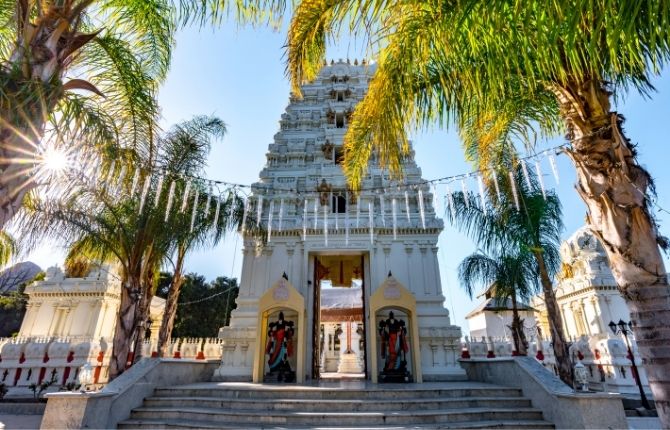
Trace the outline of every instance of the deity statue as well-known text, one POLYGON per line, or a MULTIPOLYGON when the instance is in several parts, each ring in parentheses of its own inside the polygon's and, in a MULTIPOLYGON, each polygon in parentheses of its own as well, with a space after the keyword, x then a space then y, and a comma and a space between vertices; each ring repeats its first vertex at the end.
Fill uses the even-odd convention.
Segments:
POLYGON ((317 186, 317 190, 320 194, 320 202, 321 206, 324 206, 329 204, 328 199, 329 199, 329 195, 332 190, 332 186, 325 181, 325 179, 322 179, 322 180, 318 187, 317 186))
POLYGON ((410 374, 407 369, 407 354, 409 350, 407 339, 407 329, 404 321, 394 317, 394 313, 391 310, 387 319, 379 323, 378 332, 381 339, 381 355, 385 362, 384 368, 380 374, 380 382, 409 382, 410 374))
POLYGON ((271 375, 277 371, 277 380, 280 382, 295 382, 295 372, 291 368, 288 358, 293 355, 293 346, 294 324, 292 321, 285 321, 283 312, 279 312, 278 321, 268 324, 268 340, 265 352, 269 356, 268 363, 271 375))
POLYGON ((332 159, 334 146, 330 141, 326 140, 326 141, 321 147, 323 153, 325 158, 329 160, 332 159))

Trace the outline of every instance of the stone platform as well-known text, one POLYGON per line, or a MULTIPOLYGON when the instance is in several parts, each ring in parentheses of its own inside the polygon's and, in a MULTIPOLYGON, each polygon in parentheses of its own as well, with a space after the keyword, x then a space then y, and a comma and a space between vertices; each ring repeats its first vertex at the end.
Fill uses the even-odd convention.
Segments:
POLYGON ((555 428, 543 418, 542 412, 532 407, 530 400, 523 397, 520 389, 475 382, 456 382, 409 384, 372 384, 366 381, 330 381, 316 384, 291 385, 236 383, 201 383, 155 389, 153 396, 146 398, 142 406, 133 410, 129 419, 119 423, 119 428, 185 428, 256 428, 271 429, 304 428, 362 429, 391 428, 555 428))

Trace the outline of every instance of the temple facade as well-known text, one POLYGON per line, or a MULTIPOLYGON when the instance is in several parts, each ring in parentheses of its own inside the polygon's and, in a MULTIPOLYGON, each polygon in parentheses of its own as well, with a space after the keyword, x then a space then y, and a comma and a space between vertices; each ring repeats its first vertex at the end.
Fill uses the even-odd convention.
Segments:
POLYGON ((349 192, 342 169, 343 139, 353 109, 366 93, 375 65, 340 60, 324 66, 316 80, 302 85, 303 97, 292 96, 280 122, 280 129, 269 146, 265 163, 246 203, 242 274, 239 297, 229 325, 220 330, 224 342, 222 363, 214 375, 217 380, 300 381, 324 378, 339 373, 353 373, 373 381, 416 381, 463 379, 465 374, 456 361, 460 354, 461 329, 451 324, 444 302, 437 255, 437 241, 444 224, 436 217, 430 187, 424 183, 412 153, 404 161, 405 178, 401 181, 392 181, 373 156, 359 194, 349 192), (248 231, 250 225, 261 226, 263 238, 248 231))

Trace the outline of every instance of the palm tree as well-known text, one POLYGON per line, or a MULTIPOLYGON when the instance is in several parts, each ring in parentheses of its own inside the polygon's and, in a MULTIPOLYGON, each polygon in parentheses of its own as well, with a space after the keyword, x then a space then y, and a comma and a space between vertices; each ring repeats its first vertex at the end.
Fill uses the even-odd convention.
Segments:
POLYGON ((560 378, 570 386, 572 382, 572 368, 559 309, 556 299, 552 281, 560 266, 560 235, 563 227, 560 201, 554 192, 547 191, 543 194, 538 188, 536 179, 529 173, 530 188, 522 177, 522 171, 518 168, 515 178, 517 199, 519 203, 519 210, 516 209, 514 193, 506 184, 500 184, 500 195, 489 188, 489 203, 484 207, 474 203, 478 200, 473 194, 454 193, 451 200, 453 204, 448 207, 446 213, 448 219, 457 227, 465 232, 486 252, 494 255, 499 254, 504 250, 509 254, 520 256, 533 255, 535 275, 539 279, 547 309, 550 330, 560 378))
POLYGON ((45 140, 54 140, 69 150, 89 151, 107 141, 126 140, 125 145, 150 154, 158 111, 154 95, 158 86, 165 78, 169 69, 177 27, 194 23, 201 26, 209 23, 220 24, 232 11, 237 20, 243 22, 271 21, 280 16, 285 1, 243 0, 215 2, 200 2, 174 0, 0 0, 0 161, 0 230, 18 212, 26 195, 40 184, 32 173, 32 165, 47 162, 40 153, 45 140))
MULTIPOLYGON (((159 271, 168 256, 177 249, 187 215, 173 206, 167 218, 169 194, 165 190, 158 195, 158 175, 145 170, 137 182, 142 183, 148 178, 152 185, 143 201, 136 192, 131 194, 132 182, 129 174, 119 188, 110 184, 92 183, 85 178, 65 196, 54 199, 45 198, 31 200, 28 206, 30 210, 22 219, 22 229, 25 237, 34 241, 49 235, 71 244, 69 260, 110 261, 120 265, 121 296, 110 366, 110 379, 117 376, 125 369, 133 341, 138 341, 141 323, 147 320, 150 301, 157 285, 159 271)), ((175 182, 173 197, 184 195, 185 185, 181 175, 189 176, 203 169, 211 139, 224 135, 225 126, 219 118, 197 117, 177 126, 164 137, 156 137, 154 170, 164 168, 164 183, 175 182)), ((212 236, 219 237, 230 224, 224 221, 214 222, 214 211, 205 214, 203 198, 189 206, 188 217, 201 224, 209 224, 212 236)), ((217 215, 222 218, 227 214, 222 211, 217 215)))
POLYGON ((324 56, 327 37, 338 35, 343 26, 368 35, 378 66, 366 96, 355 111, 346 138, 345 170, 354 186, 360 183, 373 147, 381 152, 381 160, 396 174, 400 174, 400 157, 409 150, 405 126, 420 127, 435 123, 458 126, 465 135, 476 137, 465 144, 477 155, 474 161, 488 170, 510 138, 520 138, 532 144, 534 130, 549 136, 564 131, 572 144, 566 152, 577 169, 578 191, 588 208, 589 223, 607 251, 613 273, 631 311, 634 330, 664 426, 670 426, 670 382, 664 375, 670 374, 670 331, 665 328, 670 312, 670 290, 660 250, 669 244, 659 233, 650 205, 651 175, 636 161, 636 152, 622 129, 623 118, 610 106, 613 95, 632 89, 647 95, 652 89, 651 78, 660 72, 670 56, 670 9, 664 1, 619 0, 543 2, 411 0, 395 2, 374 0, 300 1, 292 20, 288 38, 288 69, 297 95, 301 81, 314 78, 324 56))
POLYGON ((513 317, 511 327, 515 349, 520 355, 526 355, 527 349, 527 343, 523 329, 523 320, 519 317, 517 298, 528 299, 537 289, 537 277, 536 262, 534 256, 526 251, 521 251, 514 254, 507 254, 500 250, 494 255, 488 255, 480 250, 466 257, 460 264, 458 270, 459 279, 471 299, 475 288, 478 284, 490 289, 494 292, 494 300, 503 301, 506 305, 508 297, 511 301, 513 317))

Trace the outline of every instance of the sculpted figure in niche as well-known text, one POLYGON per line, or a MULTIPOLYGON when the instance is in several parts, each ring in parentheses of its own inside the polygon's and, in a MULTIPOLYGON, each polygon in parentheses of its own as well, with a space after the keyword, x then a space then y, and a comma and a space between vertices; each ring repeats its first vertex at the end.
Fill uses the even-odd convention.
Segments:
POLYGON ((283 312, 279 312, 278 321, 268 324, 268 341, 265 352, 268 357, 269 375, 277 374, 277 380, 280 382, 295 382, 295 371, 292 370, 288 360, 293 354, 293 346, 294 324, 292 321, 285 321, 283 312))
POLYGON ((409 350, 407 339, 407 329, 404 321, 396 318, 391 310, 387 319, 379 323, 378 331, 381 341, 381 351, 382 357, 385 361, 384 367, 380 374, 380 382, 409 382, 411 376, 407 369, 407 354, 409 350))
POLYGON ((320 203, 323 207, 324 206, 329 204, 328 199, 329 201, 329 194, 332 190, 332 186, 326 182, 323 178, 321 182, 317 188, 317 190, 320 194, 320 203))
POLYGON ((334 146, 331 142, 327 140, 322 146, 321 148, 326 159, 331 160, 332 158, 334 146))

